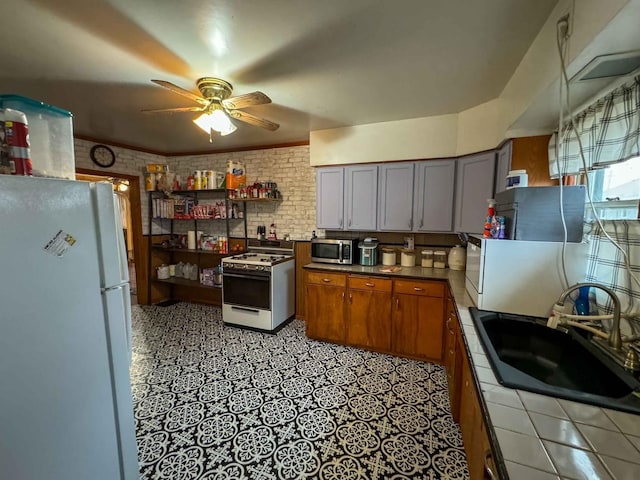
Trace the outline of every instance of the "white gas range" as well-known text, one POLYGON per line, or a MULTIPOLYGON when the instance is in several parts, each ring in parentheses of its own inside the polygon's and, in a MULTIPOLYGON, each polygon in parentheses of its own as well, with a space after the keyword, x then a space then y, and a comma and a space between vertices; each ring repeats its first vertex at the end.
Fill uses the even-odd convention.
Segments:
POLYGON ((222 259, 223 277, 223 320, 225 324, 272 332, 276 330, 295 314, 295 263, 293 253, 293 242, 273 240, 264 240, 248 239, 248 252, 222 259))

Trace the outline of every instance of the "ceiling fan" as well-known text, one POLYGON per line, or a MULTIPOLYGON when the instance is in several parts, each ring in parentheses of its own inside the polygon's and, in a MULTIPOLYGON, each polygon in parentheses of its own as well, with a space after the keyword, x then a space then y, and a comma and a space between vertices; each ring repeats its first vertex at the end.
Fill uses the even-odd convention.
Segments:
POLYGON ((233 87, 228 81, 211 77, 204 77, 197 80, 196 85, 202 95, 201 97, 170 82, 162 80, 150 80, 158 85, 168 89, 200 104, 200 106, 145 110, 141 112, 146 113, 204 112, 192 121, 210 135, 210 142, 214 133, 225 135, 230 134, 238 128, 229 119, 234 119, 273 131, 279 129, 279 124, 240 110, 246 107, 271 103, 271 99, 263 93, 258 91, 242 95, 231 97, 233 87))

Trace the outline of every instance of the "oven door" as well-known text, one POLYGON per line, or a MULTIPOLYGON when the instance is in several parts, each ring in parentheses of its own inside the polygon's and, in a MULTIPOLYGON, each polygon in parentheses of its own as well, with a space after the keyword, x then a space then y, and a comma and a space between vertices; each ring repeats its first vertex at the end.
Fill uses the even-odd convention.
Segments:
POLYGON ((270 297, 270 280, 271 276, 269 272, 235 273, 230 273, 223 271, 223 303, 226 304, 265 310, 271 310, 270 297))

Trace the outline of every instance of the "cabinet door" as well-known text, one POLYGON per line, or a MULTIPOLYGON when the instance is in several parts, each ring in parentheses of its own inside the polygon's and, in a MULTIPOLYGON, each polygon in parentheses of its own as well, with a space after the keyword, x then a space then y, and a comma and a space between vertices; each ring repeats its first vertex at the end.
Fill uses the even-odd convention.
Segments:
POLYGON ((307 283, 306 290, 307 294, 306 303, 306 334, 311 338, 336 342, 343 343, 345 339, 345 319, 344 315, 345 307, 345 287, 339 286, 328 286, 312 284, 307 283))
POLYGON ((495 159, 495 151, 469 156, 457 160, 455 222, 454 228, 455 232, 478 233, 482 234, 488 205, 486 200, 493 197, 494 187, 495 159))
POLYGON ((443 339, 443 298, 402 294, 396 294, 393 300, 392 311, 392 347, 394 352, 415 357, 439 361, 442 359, 443 339))
POLYGON ((448 232, 453 231, 453 215, 456 161, 454 159, 418 162, 415 167, 414 200, 414 210, 413 215, 414 231, 441 231, 448 232))
POLYGON ((386 292, 366 290, 349 289, 349 299, 347 321, 347 344, 372 348, 378 350, 389 351, 391 344, 390 318, 391 292, 386 292))
POLYGON ((495 186, 495 192, 498 193, 506 190, 506 178, 511 168, 512 141, 508 141, 497 151, 496 181, 495 186))
POLYGON ((378 230, 389 231, 411 231, 413 227, 413 214, 412 210, 413 202, 414 163, 404 162, 380 165, 378 173, 379 181, 378 212, 378 230))
POLYGON ((316 207, 317 213, 316 224, 318 228, 338 230, 343 229, 344 223, 344 204, 343 200, 344 188, 344 167, 337 168, 318 168, 316 171, 316 207))
POLYGON ((376 230, 377 196, 377 179, 378 167, 375 165, 365 165, 361 166, 351 166, 345 168, 345 229, 350 230, 376 230))

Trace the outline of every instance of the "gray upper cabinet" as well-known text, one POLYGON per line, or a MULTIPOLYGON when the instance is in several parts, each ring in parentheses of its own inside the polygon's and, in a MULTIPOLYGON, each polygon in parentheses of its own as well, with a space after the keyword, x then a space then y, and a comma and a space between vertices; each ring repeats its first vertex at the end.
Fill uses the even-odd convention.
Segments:
POLYGON ((345 166, 345 213, 344 217, 346 230, 367 230, 371 231, 376 230, 377 226, 377 205, 378 169, 377 165, 345 166))
POLYGON ((413 231, 438 232, 453 232, 454 197, 456 164, 455 158, 446 160, 424 161, 415 163, 415 176, 413 214, 413 231))
POLYGON ((414 170, 414 162, 402 162, 379 165, 378 169, 379 187, 378 204, 378 230, 385 231, 411 231, 414 227, 412 217, 414 170))
POLYGON ((318 228, 334 230, 341 230, 344 226, 344 167, 332 168, 318 168, 316 171, 316 207, 317 213, 316 224, 318 228))
POLYGON ((496 181, 495 192, 498 193, 506 190, 506 179, 510 169, 511 163, 512 141, 508 140, 497 152, 496 181))
POLYGON ((494 196, 494 186, 496 155, 495 151, 491 151, 461 158, 457 160, 456 196, 454 232, 482 233, 488 205, 486 201, 494 196))

